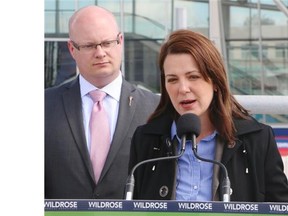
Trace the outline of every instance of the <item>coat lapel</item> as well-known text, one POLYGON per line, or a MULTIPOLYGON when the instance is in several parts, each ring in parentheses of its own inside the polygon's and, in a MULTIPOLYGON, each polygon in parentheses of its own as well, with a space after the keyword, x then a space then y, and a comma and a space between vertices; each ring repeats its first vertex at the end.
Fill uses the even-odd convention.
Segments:
POLYGON ((224 150, 222 159, 222 163, 225 165, 226 165, 228 161, 229 161, 239 148, 241 145, 242 147, 242 140, 241 136, 246 134, 260 130, 261 130, 259 123, 252 118, 249 120, 241 119, 234 119, 234 123, 237 131, 236 132, 236 137, 237 139, 234 147, 232 148, 228 148, 226 144, 224 147, 224 150))
POLYGON ((107 156, 107 159, 100 177, 99 181, 102 181, 101 180, 111 165, 115 158, 124 140, 127 136, 127 134, 131 128, 130 126, 132 121, 133 120, 136 108, 137 100, 139 100, 139 98, 135 97, 135 89, 132 84, 127 83, 123 78, 123 82, 121 92, 119 108, 118 118, 114 135, 112 141, 111 145, 110 150, 107 156), (133 103, 132 101, 129 105, 129 97, 133 96, 133 103))
POLYGON ((63 104, 69 125, 76 144, 82 157, 84 162, 87 167, 90 174, 93 179, 94 177, 93 170, 89 155, 87 148, 83 123, 82 106, 82 102, 80 92, 79 78, 74 81, 76 82, 72 82, 67 91, 63 93, 63 104))

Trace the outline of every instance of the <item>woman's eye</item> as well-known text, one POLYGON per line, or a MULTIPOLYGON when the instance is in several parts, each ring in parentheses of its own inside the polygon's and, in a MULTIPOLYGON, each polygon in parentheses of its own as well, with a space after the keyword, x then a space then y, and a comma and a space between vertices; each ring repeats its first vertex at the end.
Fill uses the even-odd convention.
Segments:
POLYGON ((175 78, 170 78, 168 79, 167 80, 168 83, 176 82, 178 80, 175 78))
POLYGON ((193 75, 189 76, 190 81, 191 80, 195 80, 200 78, 200 76, 196 75, 193 75))

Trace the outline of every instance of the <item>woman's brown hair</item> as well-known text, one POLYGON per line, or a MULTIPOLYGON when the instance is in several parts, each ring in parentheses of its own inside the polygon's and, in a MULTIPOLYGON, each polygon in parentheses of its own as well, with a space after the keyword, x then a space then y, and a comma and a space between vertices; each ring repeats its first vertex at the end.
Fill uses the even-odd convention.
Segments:
POLYGON ((188 54, 192 56, 197 64, 201 74, 206 81, 211 80, 215 89, 214 96, 209 108, 210 120, 220 135, 232 145, 235 140, 235 127, 233 122, 233 118, 247 118, 249 115, 247 110, 239 104, 231 93, 223 60, 217 49, 211 41, 202 34, 188 30, 179 30, 172 32, 166 41, 161 47, 159 57, 159 65, 161 73, 161 98, 158 106, 153 114, 149 118, 148 122, 164 113, 170 113, 175 120, 179 115, 173 106, 166 90, 165 83, 164 69, 163 66, 167 55, 172 54, 188 54))

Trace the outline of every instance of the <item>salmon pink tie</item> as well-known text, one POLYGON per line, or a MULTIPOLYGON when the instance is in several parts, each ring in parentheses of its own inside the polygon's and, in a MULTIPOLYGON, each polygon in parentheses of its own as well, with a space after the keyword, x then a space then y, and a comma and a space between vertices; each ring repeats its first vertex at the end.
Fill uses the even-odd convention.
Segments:
POLYGON ((108 116, 103 106, 103 100, 107 93, 97 90, 89 92, 89 93, 94 103, 91 115, 89 124, 90 128, 90 138, 91 142, 90 157, 92 162, 94 173, 95 181, 98 182, 103 167, 110 147, 110 131, 109 127, 108 116))

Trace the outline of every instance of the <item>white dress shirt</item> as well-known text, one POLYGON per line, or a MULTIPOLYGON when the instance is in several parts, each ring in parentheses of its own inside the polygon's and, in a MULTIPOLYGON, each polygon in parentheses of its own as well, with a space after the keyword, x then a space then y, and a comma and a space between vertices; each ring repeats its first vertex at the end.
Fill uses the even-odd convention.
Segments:
MULTIPOLYGON (((121 72, 120 72, 118 77, 113 81, 112 82, 101 89, 100 90, 105 92, 108 95, 104 98, 103 103, 103 105, 107 113, 108 113, 110 130, 111 137, 110 138, 110 144, 111 142, 114 134, 118 116, 120 98, 122 83, 122 76, 121 72)), ((85 80, 83 76, 79 75, 80 89, 81 97, 82 101, 83 121, 86 138, 88 150, 90 151, 90 137, 89 122, 92 109, 94 103, 89 95, 89 92, 99 88, 97 88, 86 80, 85 80)))

